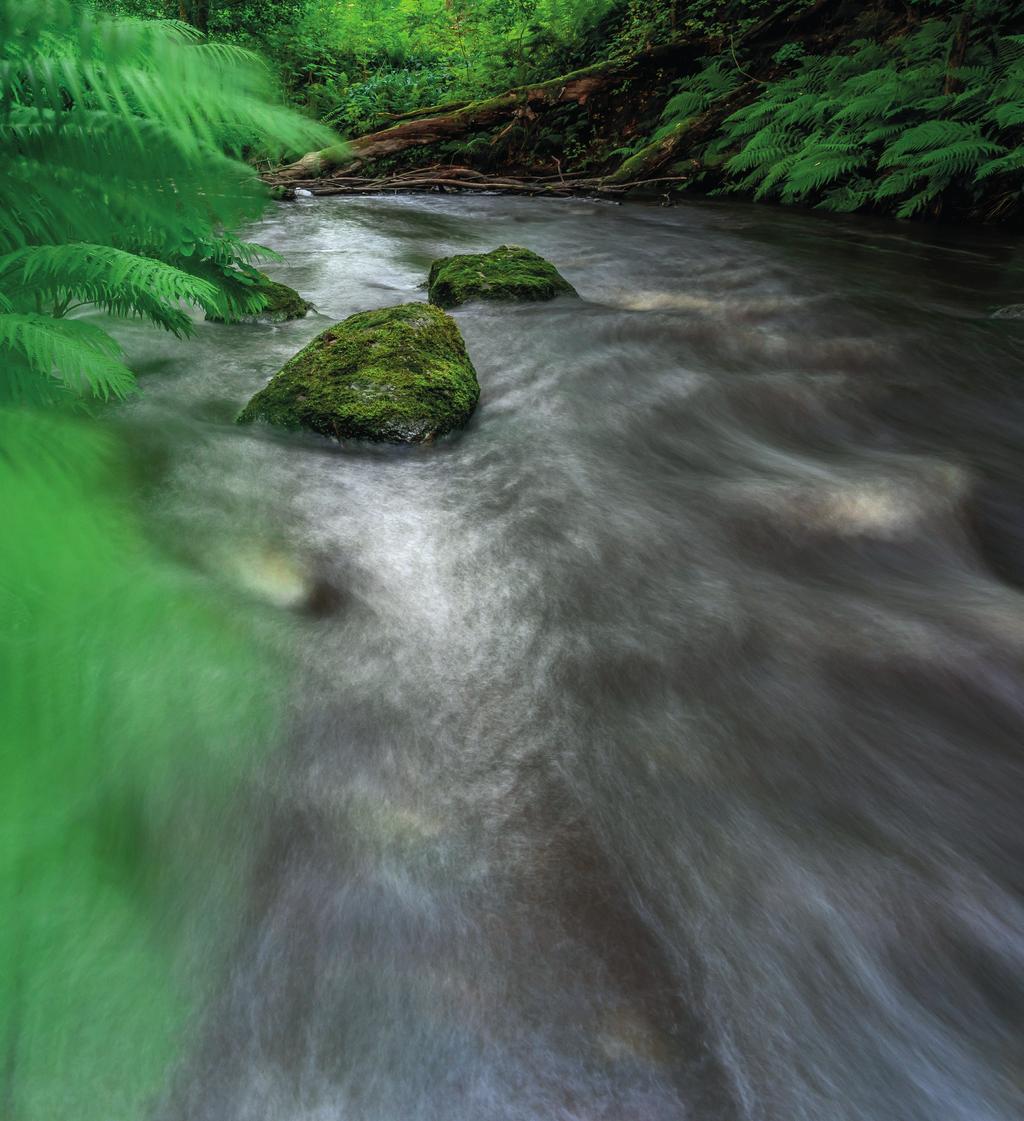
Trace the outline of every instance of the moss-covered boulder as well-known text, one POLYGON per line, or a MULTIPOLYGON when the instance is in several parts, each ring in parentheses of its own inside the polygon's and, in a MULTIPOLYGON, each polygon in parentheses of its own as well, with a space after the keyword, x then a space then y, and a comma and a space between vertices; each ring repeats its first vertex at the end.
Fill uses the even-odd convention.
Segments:
POLYGON ((576 295, 575 290, 548 261, 530 250, 515 246, 503 246, 487 254, 453 256, 435 261, 430 272, 428 284, 430 302, 444 308, 451 308, 473 300, 524 301, 546 301, 561 295, 576 295))
POLYGON ((266 306, 257 313, 237 316, 229 318, 207 315, 207 319, 216 322, 248 323, 263 322, 277 323, 303 318, 313 309, 313 305, 292 288, 274 281, 263 273, 258 273, 259 280, 251 289, 267 298, 266 306))
POLYGON ((455 320, 437 308, 421 302, 357 314, 328 328, 289 361, 250 402, 237 418, 240 424, 260 420, 291 429, 305 429, 339 439, 358 439, 396 443, 422 443, 465 425, 480 398, 477 377, 455 320))

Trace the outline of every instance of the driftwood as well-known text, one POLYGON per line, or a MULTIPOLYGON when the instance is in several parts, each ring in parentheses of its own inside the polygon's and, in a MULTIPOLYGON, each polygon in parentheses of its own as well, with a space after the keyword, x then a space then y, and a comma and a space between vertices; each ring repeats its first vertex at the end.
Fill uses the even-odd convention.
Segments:
POLYGON ((562 198, 581 196, 613 196, 623 194, 635 188, 675 182, 685 182, 690 176, 682 175, 636 179, 621 183, 610 182, 608 178, 579 175, 551 176, 525 176, 487 175, 468 168, 434 166, 389 176, 369 177, 342 175, 276 183, 270 178, 272 185, 281 186, 291 192, 302 189, 318 196, 377 194, 430 191, 516 194, 562 198))
POLYGON ((279 170, 270 181, 280 185, 340 174, 344 176, 359 170, 367 162, 418 147, 427 147, 505 122, 510 126, 520 120, 532 120, 542 113, 561 105, 572 103, 584 105, 594 96, 646 71, 670 64, 679 65, 697 60, 705 44, 692 40, 653 48, 629 59, 609 61, 581 69, 548 81, 520 87, 491 98, 471 103, 437 106, 434 111, 409 117, 390 127, 349 141, 344 147, 310 153, 295 163, 279 170))

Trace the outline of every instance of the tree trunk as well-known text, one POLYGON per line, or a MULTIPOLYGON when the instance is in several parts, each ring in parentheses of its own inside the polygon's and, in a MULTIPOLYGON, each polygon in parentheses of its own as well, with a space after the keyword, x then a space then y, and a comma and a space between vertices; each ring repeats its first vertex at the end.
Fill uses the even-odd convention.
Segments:
POLYGON ((965 9, 960 18, 948 59, 944 88, 944 93, 948 95, 962 91, 963 85, 958 76, 958 72, 963 66, 969 46, 973 22, 973 3, 965 9))
POLYGON ((603 183, 608 186, 629 183, 663 167, 681 148, 691 130, 691 121, 687 120, 675 124, 665 136, 646 145, 636 153, 628 158, 614 171, 603 178, 603 183))
POLYGON ((211 0, 179 0, 178 7, 180 21, 190 24, 206 35, 208 29, 211 0))

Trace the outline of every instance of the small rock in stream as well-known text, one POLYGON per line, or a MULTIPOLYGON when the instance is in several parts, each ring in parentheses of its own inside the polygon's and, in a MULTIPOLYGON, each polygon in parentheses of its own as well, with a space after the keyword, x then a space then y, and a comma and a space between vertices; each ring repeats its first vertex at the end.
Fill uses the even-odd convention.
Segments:
POLYGON ((429 302, 444 308, 452 308, 472 300, 545 301, 561 295, 577 295, 575 289, 566 281, 552 264, 530 250, 514 246, 502 246, 488 254, 460 255, 434 261, 430 271, 428 286, 429 302))
POLYGON ((207 314, 207 321, 222 323, 281 323, 291 320, 304 318, 313 308, 313 304, 303 298, 298 292, 286 285, 274 281, 264 273, 258 273, 260 279, 253 286, 253 291, 266 297, 266 305, 258 313, 224 317, 207 314))

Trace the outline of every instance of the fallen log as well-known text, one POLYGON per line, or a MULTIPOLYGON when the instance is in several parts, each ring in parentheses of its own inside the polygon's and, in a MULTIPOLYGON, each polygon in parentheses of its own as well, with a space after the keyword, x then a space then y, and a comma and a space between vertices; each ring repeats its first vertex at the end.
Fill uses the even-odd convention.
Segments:
POLYGON ((651 68, 656 69, 671 62, 681 63, 697 61, 706 44, 690 40, 656 47, 628 59, 607 61, 550 80, 516 88, 494 97, 449 109, 435 115, 407 120, 383 130, 353 139, 340 149, 334 148, 311 153, 276 172, 272 180, 280 185, 302 179, 318 178, 335 173, 345 175, 356 171, 368 161, 395 155, 415 147, 427 147, 464 135, 468 132, 519 119, 532 119, 538 114, 569 102, 584 105, 596 94, 651 68))

